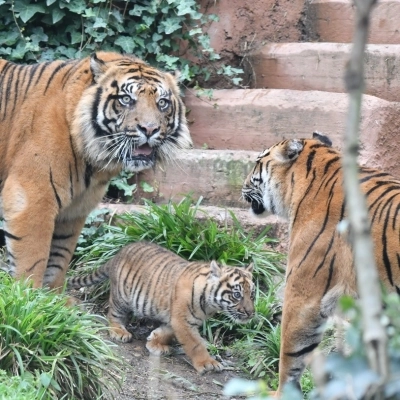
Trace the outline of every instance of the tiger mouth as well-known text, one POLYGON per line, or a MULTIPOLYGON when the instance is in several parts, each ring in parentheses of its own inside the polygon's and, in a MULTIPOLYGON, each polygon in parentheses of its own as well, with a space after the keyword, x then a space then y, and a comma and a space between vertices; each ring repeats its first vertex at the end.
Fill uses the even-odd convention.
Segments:
POLYGON ((258 202, 259 201, 252 200, 251 203, 251 207, 254 214, 259 215, 265 212, 265 208, 263 204, 258 202))
POLYGON ((156 149, 151 147, 150 147, 147 143, 140 146, 136 147, 131 150, 131 154, 126 158, 126 161, 143 160, 154 159, 156 154, 156 149))

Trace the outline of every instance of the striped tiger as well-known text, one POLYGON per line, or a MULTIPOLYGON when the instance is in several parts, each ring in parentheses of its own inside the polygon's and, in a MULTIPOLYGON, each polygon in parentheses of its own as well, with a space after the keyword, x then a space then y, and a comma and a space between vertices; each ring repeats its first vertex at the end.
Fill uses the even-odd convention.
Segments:
MULTIPOLYGON (((342 184, 343 175, 341 154, 332 145, 328 137, 315 132, 312 139, 295 139, 285 140, 274 145, 260 154, 252 171, 245 180, 242 191, 243 198, 251 204, 252 211, 256 216, 271 213, 287 218, 289 225, 289 244, 282 317, 278 396, 285 382, 293 382, 298 385, 305 366, 305 359, 320 343, 325 322, 334 312, 340 295, 356 296, 357 287, 352 253, 347 234, 338 231, 338 224, 347 218, 342 184)), ((385 172, 365 167, 359 167, 359 181, 367 202, 379 276, 388 289, 400 293, 400 272, 399 268, 400 252, 400 181, 385 172)))
POLYGON ((221 266, 214 261, 210 263, 200 262, 189 262, 172 252, 156 244, 147 242, 136 242, 124 247, 110 260, 90 275, 68 279, 68 288, 77 288, 97 284, 107 279, 110 279, 110 291, 108 316, 111 338, 124 342, 132 340, 132 334, 127 331, 126 326, 129 313, 133 312, 136 317, 146 317, 160 321, 162 325, 150 333, 146 346, 153 355, 169 354, 171 340, 176 338, 192 362, 195 369, 201 373, 211 370, 222 370, 222 365, 210 356, 198 330, 202 323, 217 312, 222 312, 236 323, 246 323, 254 316, 254 285, 252 281, 252 263, 245 268, 221 266))
POLYGON ((30 277, 35 287, 59 288, 63 286, 68 265, 87 215, 102 199, 110 179, 123 169, 134 172, 153 167, 156 159, 167 160, 175 158, 179 150, 191 148, 192 142, 185 117, 185 108, 180 96, 176 76, 159 70, 132 56, 106 52, 99 52, 80 60, 46 62, 30 65, 19 65, 0 59, 0 214, 4 219, 4 231, 9 261, 9 271, 15 278, 30 277))

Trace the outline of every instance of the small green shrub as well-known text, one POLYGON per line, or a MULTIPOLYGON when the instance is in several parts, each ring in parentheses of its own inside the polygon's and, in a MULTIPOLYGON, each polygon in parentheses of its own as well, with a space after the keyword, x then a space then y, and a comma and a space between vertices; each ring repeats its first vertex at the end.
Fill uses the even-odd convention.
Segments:
POLYGON ((4 370, 0 370, 0 400, 47 400, 52 398, 46 392, 46 385, 48 381, 48 375, 44 373, 35 375, 26 372, 23 376, 9 376, 4 370))
POLYGON ((21 386, 21 390, 32 386, 34 391, 45 393, 49 399, 98 399, 105 395, 111 395, 119 386, 119 369, 121 362, 113 354, 109 343, 100 337, 107 328, 99 318, 81 312, 77 307, 65 307, 66 297, 57 295, 47 290, 31 288, 27 283, 16 281, 0 270, 0 369, 5 370, 10 375, 19 375, 21 379, 20 384, 14 379, 14 385, 21 386))

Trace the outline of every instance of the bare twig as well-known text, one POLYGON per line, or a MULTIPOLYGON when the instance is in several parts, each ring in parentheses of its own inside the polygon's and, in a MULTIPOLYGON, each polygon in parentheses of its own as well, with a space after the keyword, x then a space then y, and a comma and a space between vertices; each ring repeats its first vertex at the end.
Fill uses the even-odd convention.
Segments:
MULTIPOLYGON (((349 216, 350 228, 352 233, 354 260, 357 276, 358 291, 363 318, 363 335, 370 367, 379 374, 383 383, 388 377, 388 365, 386 344, 387 340, 385 331, 380 321, 382 305, 381 293, 373 249, 373 244, 370 234, 370 226, 365 197, 361 191, 359 185, 357 159, 359 144, 358 136, 364 75, 364 54, 368 33, 370 14, 376 0, 355 0, 356 10, 356 27, 353 41, 353 45, 345 77, 345 82, 349 97, 349 111, 345 139, 345 145, 343 162, 344 174, 344 185, 349 216)), ((379 392, 375 398, 380 399, 379 392)))

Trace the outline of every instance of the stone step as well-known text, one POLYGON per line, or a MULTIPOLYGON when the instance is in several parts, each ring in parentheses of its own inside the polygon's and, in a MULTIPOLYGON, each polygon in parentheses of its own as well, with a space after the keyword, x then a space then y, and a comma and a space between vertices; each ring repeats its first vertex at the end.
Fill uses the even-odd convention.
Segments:
MULTIPOLYGON (((341 148, 345 129, 348 110, 348 94, 316 91, 301 91, 282 89, 229 89, 227 90, 215 90, 213 100, 208 103, 190 93, 186 95, 185 101, 190 111, 189 116, 191 133, 197 148, 205 147, 209 149, 221 150, 226 149, 235 150, 249 150, 259 153, 282 139, 297 138, 308 138, 316 130, 327 134, 332 140, 335 147, 341 148)), ((360 162, 384 169, 400 178, 400 166, 398 159, 397 137, 400 130, 400 103, 386 101, 373 96, 364 95, 363 100, 360 133, 362 147, 360 162)), ((210 182, 206 174, 200 170, 194 178, 197 182, 210 182)), ((186 183, 189 178, 177 178, 177 182, 181 179, 186 183)), ((219 157, 225 157, 223 151, 219 157)))
POLYGON ((154 192, 149 194, 139 192, 135 197, 140 198, 150 198, 157 202, 166 202, 170 200, 179 201, 184 195, 192 193, 195 198, 203 197, 203 204, 210 205, 233 207, 242 207, 247 205, 241 198, 241 188, 246 177, 254 166, 256 158, 259 152, 234 150, 191 150, 186 152, 182 152, 175 162, 162 166, 157 164, 156 169, 139 173, 137 179, 148 183, 154 188, 154 192))
MULTIPOLYGON (((215 220, 222 226, 231 226, 233 222, 231 215, 232 212, 246 231, 252 231, 256 233, 260 233, 264 230, 266 226, 271 226, 268 232, 268 236, 280 239, 276 247, 277 251, 285 251, 288 243, 288 223, 283 219, 272 214, 262 218, 254 216, 248 207, 224 207, 208 206, 201 204, 198 209, 196 216, 199 219, 211 218, 215 220)), ((98 207, 100 209, 109 209, 112 214, 122 214, 128 212, 136 212, 143 213, 148 212, 148 208, 140 205, 128 204, 101 203, 98 207)), ((193 201, 197 201, 196 197, 193 201)), ((175 199, 178 201, 181 199, 175 199)))
MULTIPOLYGON (((355 24, 354 18, 355 12, 355 7, 352 0, 315 0, 307 2, 306 8, 306 30, 311 32, 311 37, 317 40, 328 42, 350 43, 352 41, 355 24)), ((399 22, 400 10, 400 0, 379 0, 376 5, 372 13, 368 43, 377 44, 400 44, 400 26, 399 22)))
MULTIPOLYGON (((340 43, 274 43, 268 44, 248 56, 252 68, 255 88, 271 88, 302 90, 316 90, 342 93, 346 92, 344 81, 345 70, 352 45, 340 43)), ((400 101, 400 44, 398 45, 368 45, 366 49, 364 70, 365 88, 365 93, 390 101, 400 101)))

